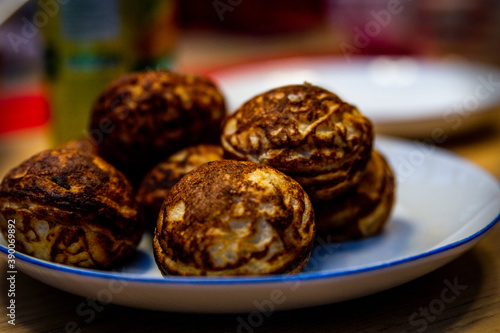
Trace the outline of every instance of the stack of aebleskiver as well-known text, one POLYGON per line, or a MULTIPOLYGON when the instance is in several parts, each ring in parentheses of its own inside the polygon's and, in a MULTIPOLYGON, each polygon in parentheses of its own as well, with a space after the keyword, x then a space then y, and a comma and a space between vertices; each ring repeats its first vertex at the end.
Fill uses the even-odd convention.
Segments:
POLYGON ((393 203, 394 181, 390 167, 379 153, 372 149, 373 133, 371 123, 354 107, 327 90, 308 84, 280 87, 256 96, 245 103, 232 115, 225 118, 224 98, 213 82, 203 77, 162 71, 129 74, 110 84, 97 99, 92 112, 90 134, 99 134, 94 146, 73 142, 61 148, 40 153, 13 170, 5 177, 0 188, 0 225, 6 233, 5 220, 15 217, 22 251, 38 257, 67 264, 95 268, 108 268, 126 258, 136 246, 146 225, 154 223, 154 256, 162 274, 201 275, 248 275, 297 272, 305 268, 317 232, 331 236, 333 240, 372 235, 380 230, 387 219, 393 203), (223 147, 212 145, 220 138, 223 147))
POLYGON ((37 154, 9 172, 3 179, 0 188, 0 226, 5 236, 7 232, 7 222, 10 218, 16 221, 16 246, 19 251, 44 259, 60 263, 89 268, 107 269, 121 262, 134 250, 142 236, 144 225, 133 187, 152 166, 176 151, 191 144, 218 141, 221 122, 226 113, 224 98, 213 82, 207 78, 164 71, 149 71, 129 74, 119 78, 106 87, 96 100, 91 113, 90 138, 69 142, 62 147, 37 154))
POLYGON ((301 85, 293 85, 276 88, 256 96, 245 103, 232 115, 227 117, 223 126, 222 145, 231 157, 266 164, 284 172, 300 183, 312 199, 316 215, 316 222, 318 233, 332 240, 340 240, 372 235, 380 231, 386 221, 392 208, 394 195, 394 178, 390 167, 382 156, 372 148, 373 136, 372 124, 358 109, 342 100, 332 92, 306 83, 301 85))

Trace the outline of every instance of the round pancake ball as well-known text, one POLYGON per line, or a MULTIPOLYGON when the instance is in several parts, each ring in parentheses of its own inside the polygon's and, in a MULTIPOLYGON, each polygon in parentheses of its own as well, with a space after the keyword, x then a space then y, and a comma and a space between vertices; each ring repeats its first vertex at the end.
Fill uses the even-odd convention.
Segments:
POLYGON ((107 86, 97 99, 92 110, 89 136, 94 140, 100 155, 126 173, 132 181, 140 181, 146 172, 163 159, 185 147, 200 143, 219 143, 221 122, 226 113, 224 97, 212 81, 204 77, 165 71, 148 71, 129 74, 121 77, 107 86))
POLYGON ((137 200, 141 208, 146 224, 155 226, 162 203, 168 194, 170 190, 183 176, 197 167, 209 162, 223 159, 223 150, 220 146, 209 144, 202 144, 186 148, 176 153, 154 167, 144 178, 139 188, 137 195, 137 200))
POLYGON ((328 200, 342 193, 358 182, 370 157, 373 137, 372 123, 353 106, 343 101, 336 95, 322 88, 307 84, 286 86, 274 89, 256 96, 245 103, 233 114, 225 119, 221 142, 229 157, 261 163, 271 166, 291 176, 301 184, 313 200, 328 200))
POLYGON ((314 206, 318 236, 328 241, 341 241, 371 236, 381 231, 388 219, 393 206, 395 186, 395 180, 390 166, 382 155, 375 150, 373 150, 371 159, 368 164, 364 174, 359 183, 342 195, 327 202, 315 203, 314 206))
POLYGON ((304 268, 309 258, 315 235, 314 214, 308 196, 299 184, 289 177, 270 167, 256 163, 225 160, 207 163, 197 168, 182 178, 171 190, 162 206, 155 231, 153 246, 157 265, 163 274, 199 276, 250 275, 259 275, 279 273, 296 273, 304 268))
POLYGON ((98 156, 81 152, 75 149, 59 149, 44 151, 35 155, 13 169, 5 176, 0 185, 0 227, 4 237, 8 240, 11 224, 15 224, 15 245, 17 251, 42 259, 58 263, 87 268, 105 269, 118 264, 134 251, 142 236, 143 226, 139 219, 131 185, 122 173, 98 156))

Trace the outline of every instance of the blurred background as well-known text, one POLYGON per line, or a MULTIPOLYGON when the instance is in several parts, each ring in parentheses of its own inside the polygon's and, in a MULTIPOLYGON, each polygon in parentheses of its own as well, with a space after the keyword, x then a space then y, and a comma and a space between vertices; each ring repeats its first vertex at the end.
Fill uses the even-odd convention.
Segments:
MULTIPOLYGON (((49 0, 27 1, 0 0, 0 174, 34 153, 46 147, 53 146, 72 138, 84 136, 90 108, 99 91, 114 78, 128 71, 165 68, 185 72, 214 75, 226 69, 271 60, 301 57, 330 56, 349 61, 359 56, 377 57, 381 56, 402 57, 480 64, 496 69, 500 64, 500 1, 490 0, 308 0, 184 0, 180 1, 168 0, 49 0)), ((487 121, 489 129, 438 143, 472 158, 500 177, 500 161, 484 155, 476 146, 499 149, 498 109, 496 104, 494 121, 487 121)), ((495 76, 490 81, 493 95, 500 93, 495 76)))

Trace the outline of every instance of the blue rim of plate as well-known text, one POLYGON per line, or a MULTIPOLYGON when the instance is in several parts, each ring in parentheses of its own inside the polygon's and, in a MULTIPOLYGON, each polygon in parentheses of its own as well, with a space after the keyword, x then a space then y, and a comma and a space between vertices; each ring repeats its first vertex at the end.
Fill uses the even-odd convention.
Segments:
MULTIPOLYGON (((125 273, 114 271, 103 271, 81 268, 55 263, 40 259, 18 252, 15 253, 16 259, 20 259, 27 263, 65 273, 93 278, 123 280, 134 282, 144 282, 157 284, 204 285, 262 284, 271 283, 278 283, 298 281, 316 281, 326 279, 336 278, 380 270, 402 265, 439 254, 443 254, 453 249, 466 244, 482 236, 492 228, 500 219, 500 210, 496 217, 482 228, 464 238, 440 247, 414 255, 399 259, 346 270, 329 270, 309 272, 303 272, 289 275, 283 274, 260 276, 210 277, 193 277, 177 276, 155 277, 145 277, 136 273, 125 273)), ((464 163, 490 177, 500 186, 499 182, 487 172, 473 163, 453 153, 443 149, 438 148, 440 153, 464 163)), ((390 139, 380 134, 375 141, 385 141, 399 145, 404 141, 390 139)), ((8 255, 8 248, 4 245, 0 243, 0 252, 8 255)))
MULTIPOLYGON (((465 244, 481 236, 491 229, 500 219, 500 212, 495 218, 483 228, 465 238, 435 249, 412 256, 371 266, 362 267, 343 271, 322 271, 308 272, 289 275, 256 276, 248 277, 181 277, 173 276, 153 278, 146 278, 136 274, 108 272, 79 268, 53 263, 24 254, 16 252, 16 259, 20 259, 28 263, 66 273, 81 275, 94 278, 99 278, 163 284, 187 284, 206 285, 271 283, 295 281, 311 281, 338 277, 363 273, 396 266, 446 252, 452 249, 465 244)), ((4 245, 0 244, 0 252, 8 255, 8 249, 4 245)))

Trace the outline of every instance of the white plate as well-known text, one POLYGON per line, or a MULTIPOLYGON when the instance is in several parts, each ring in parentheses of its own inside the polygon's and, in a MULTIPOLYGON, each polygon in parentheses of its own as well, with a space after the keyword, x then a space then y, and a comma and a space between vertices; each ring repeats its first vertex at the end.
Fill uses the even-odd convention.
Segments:
MULTIPOLYGON (((476 244, 500 218, 500 184, 490 175, 457 156, 437 148, 407 141, 384 138, 377 138, 376 147, 387 157, 395 172, 397 180, 396 205, 387 227, 382 234, 368 239, 337 244, 326 244, 319 242, 313 250, 310 262, 305 271, 295 275, 280 275, 264 277, 234 277, 222 278, 200 277, 161 277, 153 259, 150 235, 145 236, 134 259, 118 271, 108 272, 75 268, 43 261, 20 253, 16 253, 16 268, 49 285, 81 296, 133 307, 169 311, 225 313, 232 312, 298 308, 341 301, 367 295, 399 285, 423 275, 449 262, 476 244)), ((1 258, 6 259, 7 248, 0 244, 1 258)))
POLYGON ((306 81, 325 88, 334 92, 347 102, 354 104, 373 121, 379 133, 417 137, 431 137, 442 132, 451 135, 465 132, 485 123, 489 119, 491 112, 500 106, 500 70, 490 67, 462 62, 433 61, 407 57, 398 58, 378 57, 359 57, 347 62, 345 58, 329 57, 310 57, 260 62, 212 72, 207 74, 217 82, 227 98, 228 108, 233 111, 250 98, 269 89, 290 84, 300 84, 306 81))

